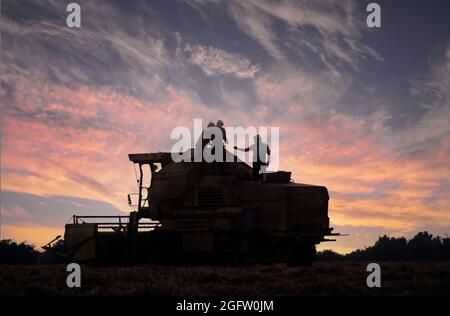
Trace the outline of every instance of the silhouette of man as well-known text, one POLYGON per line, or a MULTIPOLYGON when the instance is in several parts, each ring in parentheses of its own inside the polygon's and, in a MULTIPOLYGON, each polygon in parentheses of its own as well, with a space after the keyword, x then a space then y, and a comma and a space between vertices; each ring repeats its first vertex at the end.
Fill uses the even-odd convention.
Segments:
POLYGON ((217 163, 216 167, 219 175, 224 175, 225 173, 225 169, 226 151, 225 146, 227 142, 226 131, 224 127, 224 123, 221 119, 216 122, 216 128, 217 126, 220 130, 222 139, 220 141, 223 147, 222 152, 222 160, 218 162, 217 163))
POLYGON ((218 120, 216 124, 216 125, 221 131, 222 135, 222 139, 224 143, 227 143, 226 131, 224 127, 224 122, 222 120, 218 120))
POLYGON ((202 138, 202 151, 207 146, 210 141, 214 139, 214 135, 213 135, 209 138, 208 138, 204 136, 207 129, 211 128, 215 126, 213 122, 209 122, 206 129, 204 130, 203 131, 201 136, 202 138))
POLYGON ((270 156, 271 152, 270 148, 267 144, 262 141, 260 135, 256 135, 254 138, 254 144, 246 148, 239 148, 235 145, 234 148, 236 150, 246 151, 244 152, 252 151, 253 159, 253 164, 252 162, 253 170, 253 180, 257 180, 261 179, 260 175, 261 167, 263 167, 263 171, 265 171, 270 161, 270 156))
MULTIPOLYGON (((215 123, 209 122, 206 128, 203 130, 201 135, 196 144, 196 155, 200 155, 197 157, 201 157, 201 161, 204 161, 204 159, 203 155, 205 147, 212 141, 214 137, 213 133, 211 137, 206 137, 205 134, 206 134, 208 129, 212 128, 216 125, 213 124, 215 123)), ((208 134, 211 135, 211 133, 208 134)), ((195 160, 198 161, 200 160, 195 160)))

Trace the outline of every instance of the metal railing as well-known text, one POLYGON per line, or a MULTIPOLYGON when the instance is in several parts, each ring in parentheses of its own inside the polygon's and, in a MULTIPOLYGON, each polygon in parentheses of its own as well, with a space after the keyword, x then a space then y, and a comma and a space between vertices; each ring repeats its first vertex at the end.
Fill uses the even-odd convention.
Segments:
MULTIPOLYGON (((126 231, 129 223, 130 217, 125 215, 99 216, 86 216, 72 215, 72 224, 95 224, 98 230, 102 230, 103 231, 107 230, 118 231, 126 231), (116 221, 113 220, 116 219, 116 221)), ((152 230, 162 225, 157 221, 148 221, 146 222, 138 223, 138 230, 152 230)))

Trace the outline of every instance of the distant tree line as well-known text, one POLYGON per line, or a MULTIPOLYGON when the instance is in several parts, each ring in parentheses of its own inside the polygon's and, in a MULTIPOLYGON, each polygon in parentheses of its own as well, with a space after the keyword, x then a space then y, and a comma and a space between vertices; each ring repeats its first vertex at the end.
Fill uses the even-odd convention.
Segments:
POLYGON ((63 240, 59 240, 53 244, 51 248, 53 251, 48 251, 40 252, 36 250, 34 245, 24 242, 19 243, 11 239, 2 239, 0 242, 0 264, 14 264, 12 265, 21 264, 27 265, 38 264, 44 264, 61 263, 65 262, 65 259, 61 257, 54 254, 54 251, 58 252, 63 252, 65 249, 65 245, 63 240))
POLYGON ((426 231, 417 233, 413 238, 408 240, 403 237, 389 237, 385 235, 379 238, 374 245, 366 248, 357 250, 345 255, 341 255, 331 250, 326 250, 322 251, 317 254, 317 259, 325 261, 330 260, 363 261, 444 261, 450 261, 450 238, 443 238, 439 236, 434 237, 426 231))
MULTIPOLYGON (((317 260, 322 261, 450 261, 450 238, 433 237, 433 235, 425 231, 419 233, 409 240, 403 237, 389 237, 385 235, 379 238, 374 245, 363 249, 359 249, 343 256, 331 250, 326 250, 322 251, 317 254, 317 260)), ((4 239, 0 241, 0 264, 21 264, 50 263, 63 262, 63 258, 55 257, 52 252, 40 252, 36 251, 34 245, 23 242, 18 243, 10 239, 4 239)), ((64 247, 64 242, 60 240, 51 247, 55 250, 62 250, 64 247)))
POLYGON ((18 243, 11 239, 3 239, 0 243, 0 264, 32 264, 36 263, 36 260, 39 253, 34 249, 34 245, 28 244, 24 242, 18 243))

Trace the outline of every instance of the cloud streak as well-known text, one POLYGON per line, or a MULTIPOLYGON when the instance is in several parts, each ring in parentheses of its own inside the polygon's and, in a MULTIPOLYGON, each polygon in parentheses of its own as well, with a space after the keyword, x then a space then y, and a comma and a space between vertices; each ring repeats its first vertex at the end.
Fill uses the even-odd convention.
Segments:
POLYGON ((258 65, 252 65, 248 59, 238 54, 233 54, 218 48, 211 47, 207 47, 200 45, 193 46, 189 45, 184 49, 190 53, 189 62, 198 66, 209 76, 225 74, 223 75, 231 75, 237 78, 254 78, 259 69, 258 65))

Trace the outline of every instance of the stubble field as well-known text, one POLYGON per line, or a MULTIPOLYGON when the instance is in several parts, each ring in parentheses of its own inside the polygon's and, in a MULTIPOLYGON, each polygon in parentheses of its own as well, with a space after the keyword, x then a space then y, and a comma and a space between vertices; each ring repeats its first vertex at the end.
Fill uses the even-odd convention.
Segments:
POLYGON ((222 296, 287 296, 312 295, 450 295, 450 263, 430 262, 407 263, 387 262, 381 263, 381 288, 368 288, 365 281, 370 272, 366 272, 367 262, 317 262, 311 267, 288 267, 283 264, 264 266, 226 267, 200 266, 172 267, 160 266, 102 267, 81 266, 81 288, 67 288, 66 283, 67 272, 65 265, 35 266, 0 266, 0 295, 102 295, 201 296, 205 295, 222 296))

